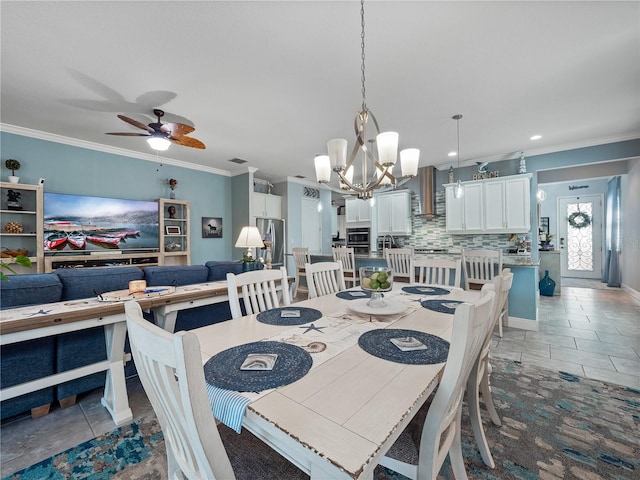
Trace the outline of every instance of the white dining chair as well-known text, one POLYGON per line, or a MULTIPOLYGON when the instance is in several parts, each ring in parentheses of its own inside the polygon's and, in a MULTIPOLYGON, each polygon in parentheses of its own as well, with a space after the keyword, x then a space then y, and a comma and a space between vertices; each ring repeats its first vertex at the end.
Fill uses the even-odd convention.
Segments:
POLYGON ((474 250, 463 250, 461 258, 463 267, 465 274, 465 290, 469 290, 473 286, 478 290, 486 283, 490 283, 493 278, 501 273, 502 269, 502 250, 490 250, 486 249, 474 250))
POLYGON ((311 264, 311 263, 306 264, 306 269, 309 291, 309 298, 315 298, 321 296, 329 295, 346 289, 342 266, 341 262, 319 262, 311 264))
POLYGON ((297 292, 300 291, 308 294, 309 290, 308 289, 305 269, 305 265, 311 262, 310 254, 308 248, 304 247, 294 247, 292 250, 295 266, 295 280, 294 289, 291 296, 294 301, 297 295, 297 292), (305 283, 301 285, 301 279, 304 277, 305 283))
POLYGON ((290 305, 290 301, 287 274, 285 266, 279 269, 269 270, 255 270, 236 275, 232 273, 227 273, 227 284, 230 307, 232 318, 236 319, 246 315, 256 314, 276 307, 290 305), (245 313, 241 310, 240 299, 242 299, 245 313))
POLYGON ((359 272, 356 267, 355 258, 355 252, 353 247, 332 247, 332 255, 335 262, 341 262, 342 264, 344 277, 346 286, 348 284, 349 288, 357 286, 360 282, 359 277, 359 272))
POLYGON ((420 258, 414 259, 414 266, 418 272, 418 282, 434 285, 460 287, 461 281, 461 260, 436 259, 420 258))
POLYGON ((477 359, 484 342, 486 332, 492 320, 495 292, 488 292, 475 303, 461 303, 455 310, 452 333, 447 360, 441 380, 431 403, 424 405, 400 436, 410 438, 399 438, 381 461, 380 464, 412 479, 435 480, 448 453, 456 480, 467 479, 462 451, 461 428, 462 399, 469 375, 477 359), (402 459, 407 450, 394 447, 412 442, 418 449, 418 465, 409 463, 402 459))
POLYGON ((493 423, 497 426, 501 426, 501 421, 494 404, 490 386, 490 377, 492 370, 489 358, 493 331, 500 315, 512 284, 513 276, 509 269, 504 269, 501 275, 494 277, 491 283, 484 284, 480 294, 485 295, 489 292, 493 292, 495 296, 492 318, 485 335, 484 343, 477 360, 469 376, 467 383, 467 402, 473 433, 484 463, 491 468, 495 468, 495 463, 491 454, 482 423, 480 408, 480 399, 481 397, 493 423))
POLYGON ((160 424, 165 441, 168 469, 167 480, 190 479, 232 480, 236 478, 233 471, 264 471, 266 465, 274 472, 286 471, 291 479, 309 478, 295 468, 277 452, 268 448, 261 449, 256 455, 227 455, 227 451, 244 447, 254 439, 245 429, 240 435, 234 432, 221 438, 206 389, 201 349, 197 336, 189 331, 170 333, 143 318, 141 306, 133 300, 125 303, 125 315, 132 353, 142 385, 160 424))
POLYGON ((394 248, 396 249, 385 248, 384 251, 385 260, 388 268, 392 269, 394 281, 401 279, 405 279, 410 283, 415 282, 414 253, 413 248, 394 248))

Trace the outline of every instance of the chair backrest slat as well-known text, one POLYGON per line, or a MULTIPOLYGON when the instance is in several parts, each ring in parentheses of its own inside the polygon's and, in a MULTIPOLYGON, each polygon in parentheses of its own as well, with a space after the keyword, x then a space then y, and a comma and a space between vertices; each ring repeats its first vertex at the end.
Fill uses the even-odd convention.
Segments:
POLYGON ((319 262, 313 264, 309 263, 305 266, 309 289, 309 298, 313 298, 326 295, 332 294, 346 289, 345 281, 341 262, 319 262))
POLYGON ((399 248, 393 249, 385 248, 384 251, 387 267, 391 269, 394 277, 394 281, 400 278, 406 278, 409 283, 413 283, 415 280, 414 255, 413 248, 399 248))
POLYGON ((256 314, 283 305, 290 305, 290 300, 286 267, 275 270, 255 270, 236 275, 232 273, 227 274, 228 292, 231 314, 234 319, 244 316, 240 306, 240 298, 242 298, 246 315, 256 314))
POLYGON ((355 256, 355 251, 353 247, 333 247, 332 252, 333 260, 336 262, 341 262, 343 267, 343 272, 345 279, 345 284, 349 284, 348 287, 355 287, 359 282, 359 272, 356 267, 355 256))
POLYGON ((491 282, 494 277, 499 275, 502 271, 502 250, 462 250, 462 266, 465 272, 465 289, 468 290, 471 284, 476 284, 480 285, 491 282))
POLYGON ((422 283, 438 285, 459 287, 461 282, 461 260, 434 259, 420 258, 414 259, 414 266, 418 271, 418 282, 422 283))

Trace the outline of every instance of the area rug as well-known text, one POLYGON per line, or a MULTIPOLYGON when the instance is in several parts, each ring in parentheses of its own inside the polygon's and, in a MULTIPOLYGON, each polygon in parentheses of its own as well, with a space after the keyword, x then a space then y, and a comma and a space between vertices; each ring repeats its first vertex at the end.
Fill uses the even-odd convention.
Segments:
MULTIPOLYGON (((484 416, 487 437, 496 465, 493 470, 483 464, 472 435, 465 407, 463 414, 463 451, 468 474, 471 479, 509 479, 532 480, 568 479, 595 480, 603 479, 628 480, 640 478, 640 391, 510 361, 492 359, 494 370, 491 383, 496 407, 502 419, 503 427, 496 427, 484 416)), ((167 478, 164 442, 157 420, 151 416, 75 447, 16 473, 3 480, 114 479, 126 480, 143 479, 163 480, 167 478)), ((220 430, 239 480, 306 478, 299 470, 286 462, 281 465, 269 465, 266 460, 272 456, 268 447, 244 430, 241 436, 221 425, 220 430), (250 466, 243 460, 241 452, 251 451, 257 466, 250 466)), ((375 480, 401 480, 405 477, 378 466, 375 473, 375 480)), ((443 480, 454 478, 449 466, 446 462, 438 477, 443 480)))

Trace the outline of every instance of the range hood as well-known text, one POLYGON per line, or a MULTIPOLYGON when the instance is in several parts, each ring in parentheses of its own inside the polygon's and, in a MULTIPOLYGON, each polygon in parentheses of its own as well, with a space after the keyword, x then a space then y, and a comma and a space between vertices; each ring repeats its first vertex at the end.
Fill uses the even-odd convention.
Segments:
POLYGON ((418 201, 419 203, 419 209, 418 216, 429 217, 436 217, 436 204, 435 200, 436 194, 436 170, 434 166, 426 166, 418 169, 419 197, 418 201))

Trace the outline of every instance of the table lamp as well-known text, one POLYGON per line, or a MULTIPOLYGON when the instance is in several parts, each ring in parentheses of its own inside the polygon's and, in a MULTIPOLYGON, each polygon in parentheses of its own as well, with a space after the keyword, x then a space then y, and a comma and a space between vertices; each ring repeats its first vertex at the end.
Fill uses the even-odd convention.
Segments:
POLYGON ((252 248, 256 247, 259 248, 264 248, 264 244, 262 240, 261 235, 257 227, 253 226, 244 226, 235 244, 235 247, 242 248, 247 248, 246 257, 252 258, 252 248))

